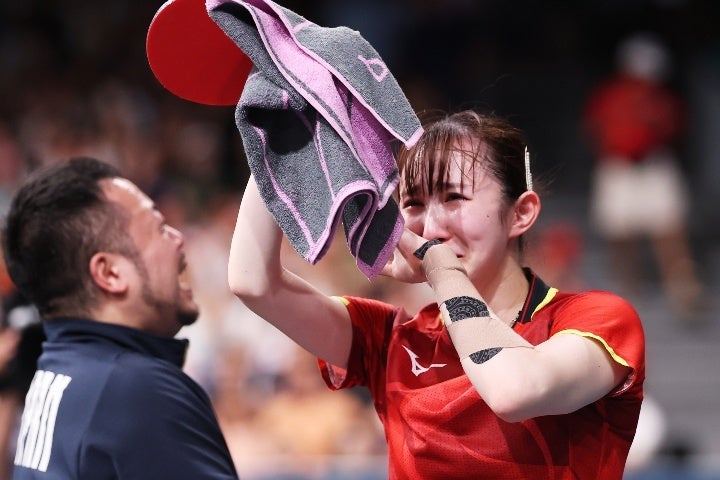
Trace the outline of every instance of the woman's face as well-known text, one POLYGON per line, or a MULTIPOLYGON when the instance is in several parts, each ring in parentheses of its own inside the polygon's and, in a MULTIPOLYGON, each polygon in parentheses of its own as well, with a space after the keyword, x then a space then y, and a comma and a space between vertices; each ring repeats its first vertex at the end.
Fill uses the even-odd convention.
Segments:
POLYGON ((425 185, 417 185, 409 191, 400 188, 400 207, 408 229, 427 239, 440 239, 450 247, 462 262, 470 278, 479 289, 483 281, 490 282, 501 270, 503 263, 509 254, 510 230, 512 222, 512 210, 503 197, 501 186, 496 179, 479 166, 472 168, 471 160, 465 159, 460 152, 455 152, 450 167, 448 178, 441 189, 435 189, 431 195, 425 185))

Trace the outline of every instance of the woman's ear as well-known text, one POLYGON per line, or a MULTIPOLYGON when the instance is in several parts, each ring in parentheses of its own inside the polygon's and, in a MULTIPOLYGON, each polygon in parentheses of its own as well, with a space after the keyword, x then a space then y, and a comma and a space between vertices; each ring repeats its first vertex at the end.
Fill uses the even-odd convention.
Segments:
POLYGON ((533 191, 526 191, 516 200, 512 222, 511 236, 518 237, 522 235, 530 229, 538 217, 541 210, 541 202, 537 193, 533 191))
POLYGON ((89 264, 90 275, 97 286, 103 291, 114 294, 124 293, 129 288, 127 266, 127 261, 122 255, 105 252, 98 252, 91 257, 89 264))

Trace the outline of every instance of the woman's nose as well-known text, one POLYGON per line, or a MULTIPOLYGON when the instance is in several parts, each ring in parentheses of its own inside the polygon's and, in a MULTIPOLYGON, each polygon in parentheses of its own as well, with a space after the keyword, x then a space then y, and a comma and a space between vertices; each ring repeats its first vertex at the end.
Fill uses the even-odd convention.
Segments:
POLYGON ((448 234, 446 227, 446 218, 444 210, 440 204, 432 203, 426 207, 422 232, 422 236, 427 239, 438 239, 447 240, 448 234))

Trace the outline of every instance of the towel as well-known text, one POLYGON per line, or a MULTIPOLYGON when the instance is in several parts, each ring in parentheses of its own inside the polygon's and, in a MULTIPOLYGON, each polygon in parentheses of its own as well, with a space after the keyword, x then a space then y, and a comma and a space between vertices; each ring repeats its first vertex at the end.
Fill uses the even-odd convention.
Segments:
POLYGON ((400 179, 392 149, 398 141, 410 148, 422 134, 420 122, 398 84, 376 51, 359 33, 346 27, 328 28, 319 26, 269 0, 208 0, 206 4, 209 15, 252 61, 253 66, 236 109, 236 123, 242 138, 250 169, 269 210, 295 250, 313 265, 326 253, 340 223, 344 226, 346 241, 360 271, 372 280, 390 258, 399 240, 404 223, 392 195, 400 179))

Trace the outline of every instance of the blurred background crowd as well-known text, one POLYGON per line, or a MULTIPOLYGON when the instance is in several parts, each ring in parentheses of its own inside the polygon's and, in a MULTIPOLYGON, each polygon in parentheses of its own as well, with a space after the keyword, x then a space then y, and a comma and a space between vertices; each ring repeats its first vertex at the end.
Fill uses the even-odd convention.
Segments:
MULTIPOLYGON (((647 397, 628 467, 628 478, 720 478, 720 300, 716 299, 720 280, 720 160, 720 3, 710 0, 294 0, 280 3, 320 25, 354 27, 378 50, 417 111, 474 107, 503 115, 528 133, 534 172, 550 182, 541 219, 531 240, 527 261, 550 284, 562 289, 605 288, 629 297, 644 320, 648 340, 647 397), (631 205, 640 210, 637 219, 621 220, 631 205), (599 194, 629 181, 630 188, 599 194), (661 214, 642 214, 660 207, 661 214)), ((151 74, 145 55, 145 34, 162 1, 0 0, 0 216, 21 179, 36 167, 83 154, 111 162, 152 197, 171 224, 184 232, 196 298, 202 309, 200 321, 180 333, 192 340, 186 370, 209 391, 243 479, 379 479, 385 476, 385 443, 378 419, 363 391, 328 392, 318 375, 315 360, 245 309, 226 287, 226 260, 237 210, 248 173, 232 107, 208 107, 181 100, 162 88, 151 74)), ((25 305, 0 267, 0 294, 3 300, 0 363, 0 449, 10 459, 16 418, 38 334, 32 306, 25 305)), ((399 286, 380 278, 370 283, 357 269, 341 237, 322 261, 312 267, 286 247, 287 263, 333 294, 371 295, 415 310, 431 299, 425 286, 399 286)))

